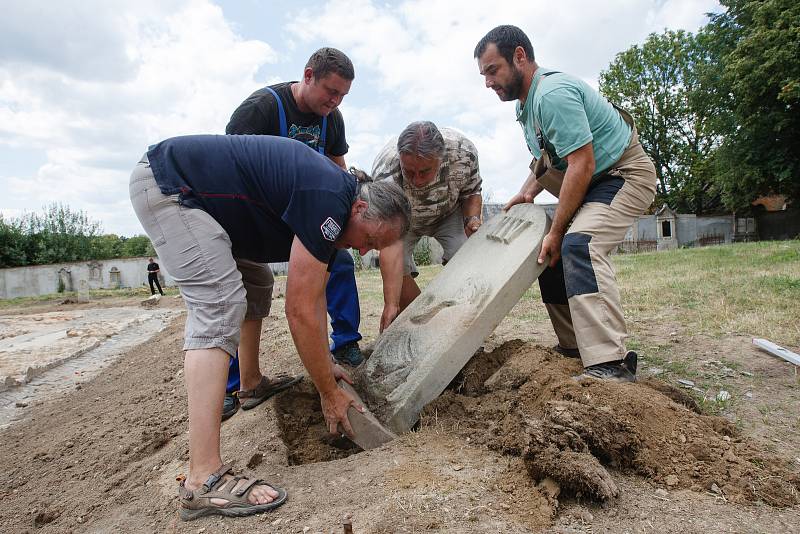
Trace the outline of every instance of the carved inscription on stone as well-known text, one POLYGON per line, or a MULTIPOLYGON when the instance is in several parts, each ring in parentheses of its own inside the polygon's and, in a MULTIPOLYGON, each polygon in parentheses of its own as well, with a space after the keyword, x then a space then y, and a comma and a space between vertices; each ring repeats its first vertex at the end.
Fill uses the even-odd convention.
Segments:
POLYGON ((488 233, 486 237, 491 240, 501 242, 505 244, 509 244, 527 228, 531 225, 531 221, 507 215, 506 215, 496 228, 492 232, 488 233))

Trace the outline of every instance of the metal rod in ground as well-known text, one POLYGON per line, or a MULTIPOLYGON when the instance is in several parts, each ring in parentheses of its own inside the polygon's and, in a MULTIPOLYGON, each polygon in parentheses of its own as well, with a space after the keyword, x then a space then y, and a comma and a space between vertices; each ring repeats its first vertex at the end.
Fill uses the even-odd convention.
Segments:
POLYGON ((759 338, 753 338, 752 343, 763 350, 783 359, 797 366, 800 366, 800 355, 797 354, 768 340, 759 338))

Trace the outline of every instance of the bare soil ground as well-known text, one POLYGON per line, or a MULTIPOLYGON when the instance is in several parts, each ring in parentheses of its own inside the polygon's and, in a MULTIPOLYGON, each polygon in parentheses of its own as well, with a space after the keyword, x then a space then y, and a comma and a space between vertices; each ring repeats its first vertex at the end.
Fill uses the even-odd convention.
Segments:
MULTIPOLYGON (((289 490, 289 501, 273 513, 242 519, 204 519, 184 524, 177 517, 176 477, 185 472, 188 451, 186 402, 182 371, 182 316, 168 329, 130 351, 83 388, 25 407, 27 417, 0 432, 0 523, 6 532, 342 532, 342 518, 350 516, 354 532, 390 533, 395 532, 800 532, 800 450, 799 385, 795 367, 756 350, 747 336, 736 334, 719 338, 687 331, 679 313, 666 313, 656 321, 631 321, 632 337, 648 342, 637 385, 571 382, 580 365, 547 349, 556 341, 537 301, 526 298, 516 307, 445 393, 425 410, 419 429, 373 451, 358 452, 326 437, 316 395, 308 381, 253 410, 238 413, 222 426, 223 458, 289 490), (677 387, 677 378, 691 379, 707 395, 677 387), (719 390, 730 391, 731 399, 716 401, 719 390)), ((283 300, 278 298, 262 332, 262 369, 267 373, 303 371, 283 316, 283 300)), ((102 316, 102 307, 139 306, 137 298, 108 299, 93 305, 38 304, 8 309, 3 313, 33 314, 79 307, 102 316)), ((374 279, 360 279, 365 340, 375 339, 380 310, 374 279)), ((164 299, 161 305, 180 306, 180 300, 164 299)))

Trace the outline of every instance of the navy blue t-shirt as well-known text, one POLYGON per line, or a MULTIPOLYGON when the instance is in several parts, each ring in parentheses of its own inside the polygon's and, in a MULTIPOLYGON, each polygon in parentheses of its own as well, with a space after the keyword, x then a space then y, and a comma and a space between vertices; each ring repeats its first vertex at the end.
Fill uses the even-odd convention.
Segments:
POLYGON ((334 242, 345 228, 356 193, 356 182, 354 177, 323 156, 299 141, 279 137, 259 135, 194 135, 168 139, 150 147, 148 156, 155 179, 164 195, 179 194, 181 205, 206 211, 225 229, 231 240, 233 256, 261 263, 288 261, 293 239, 296 235, 313 256, 322 262, 328 263, 335 251, 334 242))

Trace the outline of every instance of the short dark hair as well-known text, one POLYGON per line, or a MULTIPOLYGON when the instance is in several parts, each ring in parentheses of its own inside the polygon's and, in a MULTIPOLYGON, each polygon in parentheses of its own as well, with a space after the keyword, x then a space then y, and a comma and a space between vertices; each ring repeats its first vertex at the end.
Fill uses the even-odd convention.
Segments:
POLYGON ((488 32, 477 44, 474 51, 474 58, 478 60, 485 51, 489 44, 495 44, 499 53, 509 64, 513 63, 514 50, 518 47, 522 47, 529 61, 535 61, 533 48, 530 40, 526 34, 518 27, 511 25, 502 25, 496 27, 488 32))
POLYGON ((332 73, 337 74, 347 81, 352 81, 355 77, 353 64, 349 58, 341 51, 337 49, 329 47, 323 47, 313 53, 306 64, 306 68, 311 68, 314 74, 315 79, 319 80, 332 73))

